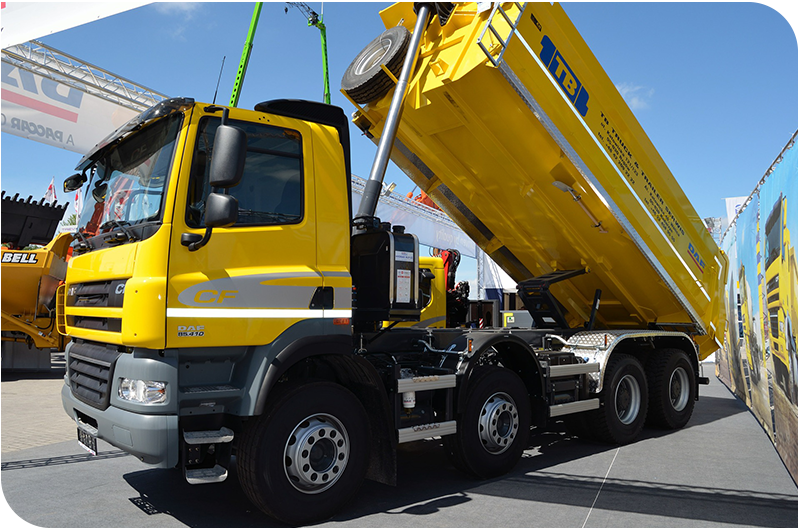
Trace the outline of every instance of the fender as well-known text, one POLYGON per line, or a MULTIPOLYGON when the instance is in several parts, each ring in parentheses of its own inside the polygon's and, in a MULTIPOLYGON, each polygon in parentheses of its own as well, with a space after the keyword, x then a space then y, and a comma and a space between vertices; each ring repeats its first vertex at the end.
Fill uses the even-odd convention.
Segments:
POLYGON ((478 333, 469 333, 468 339, 472 339, 473 354, 460 366, 458 371, 462 378, 457 394, 457 411, 462 412, 466 402, 469 380, 483 355, 491 348, 495 349, 503 365, 518 374, 528 390, 531 400, 531 404, 534 422, 538 425, 546 419, 547 409, 544 378, 538 359, 533 349, 526 341, 515 335, 504 333, 478 333))
POLYGON ((291 343, 279 353, 269 366, 259 391, 254 414, 259 415, 263 413, 271 390, 279 380, 291 367, 304 360, 314 357, 327 364, 333 371, 336 381, 355 394, 364 407, 372 424, 372 441, 367 478, 389 485, 396 485, 396 442, 392 422, 392 411, 382 380, 373 365, 360 356, 353 353, 352 339, 349 335, 306 336, 291 343))
POLYGON ((652 342, 653 348, 647 351, 655 352, 659 349, 669 347, 682 350, 687 354, 694 370, 696 382, 699 386, 699 360, 696 345, 689 336, 682 332, 675 332, 655 330, 610 330, 606 331, 594 331, 580 332, 572 336, 567 342, 565 350, 590 362, 596 362, 600 364, 600 370, 596 393, 602 392, 605 369, 610 357, 615 351, 632 354, 642 354, 643 350, 638 343, 642 341, 652 342))
POLYGON ((348 335, 328 335, 324 336, 309 336, 303 337, 291 343, 279 353, 270 364, 260 388, 257 398, 254 414, 259 416, 263 413, 269 392, 285 372, 296 363, 313 356, 324 355, 344 355, 353 353, 352 338, 348 335))

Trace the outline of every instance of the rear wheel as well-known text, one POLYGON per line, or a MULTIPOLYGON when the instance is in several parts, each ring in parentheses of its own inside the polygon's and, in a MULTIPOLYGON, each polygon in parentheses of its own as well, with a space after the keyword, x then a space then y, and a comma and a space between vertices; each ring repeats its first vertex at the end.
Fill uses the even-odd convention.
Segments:
POLYGON ((646 417, 648 405, 647 383, 643 368, 637 359, 629 355, 615 353, 606 366, 600 408, 586 414, 587 430, 593 438, 610 443, 626 444, 635 440, 642 430, 646 417))
POLYGON ((477 368, 471 377, 464 412, 458 424, 458 433, 444 438, 444 446, 453 465, 463 471, 484 478, 499 476, 509 472, 517 463, 528 442, 531 416, 529 399, 526 388, 518 376, 508 369, 491 366, 477 368))
POLYGON ((388 29, 370 43, 359 53, 346 70, 343 76, 341 84, 342 88, 355 103, 364 104, 376 100, 388 93, 395 85, 394 81, 380 68, 383 63, 395 77, 399 77, 410 40, 410 32, 404 26, 396 26, 388 29))
POLYGON ((648 423, 658 427, 670 429, 679 429, 686 425, 691 417, 697 396, 697 387, 694 370, 685 352, 675 349, 659 350, 648 363, 648 384, 650 396, 648 416, 648 423))
POLYGON ((317 382, 284 388, 267 406, 267 411, 244 432, 237 459, 238 472, 243 490, 255 505, 270 516, 292 525, 302 525, 325 519, 335 514, 354 496, 365 475, 369 450, 368 443, 368 418, 361 404, 353 394, 339 385, 327 382, 317 382))

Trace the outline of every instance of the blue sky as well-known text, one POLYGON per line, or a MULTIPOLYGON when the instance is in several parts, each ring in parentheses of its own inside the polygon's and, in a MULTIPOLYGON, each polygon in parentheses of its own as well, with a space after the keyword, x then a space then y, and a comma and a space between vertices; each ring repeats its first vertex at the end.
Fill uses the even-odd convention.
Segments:
MULTIPOLYGON (((748 195, 797 127, 798 105, 798 69, 797 41, 789 23, 772 8, 752 3, 564 3, 565 10, 623 95, 701 217, 725 216, 723 197, 748 195)), ((171 96, 188 96, 204 102, 212 100, 223 55, 227 56, 217 101, 227 103, 253 9, 253 3, 201 3, 193 4, 153 4, 39 39, 48 45, 171 96)), ((260 101, 283 97, 321 99, 322 83, 319 35, 296 9, 284 14, 284 3, 265 3, 239 105, 250 109, 260 101)), ((42 197, 52 176, 59 183, 70 174, 81 156, 3 133, 2 138, 2 188, 7 192, 42 197)), ((377 12, 384 4, 362 3, 325 3, 324 17, 328 32, 333 102, 351 113, 351 106, 338 91, 343 71, 362 47, 384 29, 377 12)), ((354 173, 367 177, 375 149, 371 142, 352 131, 354 173)), ((385 182, 397 182, 399 192, 409 192, 414 185, 391 164, 385 182)), ((775 2, 788 15, 789 2, 775 2)), ((309 3, 319 13, 320 3, 309 3)))

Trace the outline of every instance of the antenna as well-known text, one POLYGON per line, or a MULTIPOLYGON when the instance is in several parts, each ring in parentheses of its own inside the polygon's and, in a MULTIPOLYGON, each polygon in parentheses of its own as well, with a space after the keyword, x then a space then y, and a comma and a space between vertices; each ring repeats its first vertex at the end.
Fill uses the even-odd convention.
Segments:
POLYGON ((224 66, 224 61, 225 63, 226 56, 223 56, 222 64, 221 66, 217 84, 215 89, 215 93, 213 98, 212 105, 215 104, 216 99, 220 82, 224 66))

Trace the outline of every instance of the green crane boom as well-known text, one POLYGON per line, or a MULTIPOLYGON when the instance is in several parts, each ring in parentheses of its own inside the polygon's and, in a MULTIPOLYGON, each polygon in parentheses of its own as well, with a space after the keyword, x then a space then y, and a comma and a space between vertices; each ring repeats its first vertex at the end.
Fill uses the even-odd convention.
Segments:
MULTIPOLYGON (((324 89, 323 100, 325 104, 330 104, 331 100, 328 63, 327 45, 326 28, 321 15, 318 14, 305 3, 297 2, 287 2, 287 5, 296 8, 302 12, 306 18, 309 27, 317 27, 320 31, 323 65, 324 89)), ((284 11, 288 13, 288 7, 284 11)))
POLYGON ((262 2, 257 2, 254 9, 249 30, 242 54, 236 78, 230 100, 229 106, 233 107, 237 106, 248 64, 250 55, 252 50, 255 33, 258 23, 262 6, 262 2))

